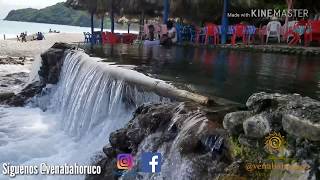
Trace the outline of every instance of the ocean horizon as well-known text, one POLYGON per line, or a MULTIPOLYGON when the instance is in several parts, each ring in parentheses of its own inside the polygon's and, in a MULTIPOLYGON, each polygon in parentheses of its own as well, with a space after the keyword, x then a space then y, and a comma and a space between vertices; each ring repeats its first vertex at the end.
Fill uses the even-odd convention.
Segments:
MULTIPOLYGON (((0 20, 0 40, 3 40, 5 34, 6 39, 14 38, 18 35, 23 32, 27 32, 28 35, 38 33, 36 32, 48 33, 51 28, 52 31, 56 30, 62 33, 77 33, 90 32, 92 28, 88 27, 73 26, 67 25, 52 24, 42 23, 29 22, 13 21, 9 21, 1 19, 0 20)), ((117 24, 116 27, 116 32, 119 33, 127 33, 127 28, 126 26, 117 24)), ((132 33, 138 33, 137 29, 133 28, 129 31, 132 33)), ((105 28, 104 31, 110 31, 110 29, 105 28)), ((100 31, 100 28, 95 28, 96 31, 100 31)))

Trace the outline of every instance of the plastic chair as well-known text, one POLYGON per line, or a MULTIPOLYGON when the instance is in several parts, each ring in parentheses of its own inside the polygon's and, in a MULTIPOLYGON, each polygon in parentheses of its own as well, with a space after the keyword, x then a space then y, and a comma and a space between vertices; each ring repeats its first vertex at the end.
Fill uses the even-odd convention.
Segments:
POLYGON ((122 43, 127 44, 132 44, 133 43, 135 39, 135 35, 133 34, 128 33, 124 33, 123 35, 122 33, 122 43))
POLYGON ((237 37, 241 37, 244 44, 245 42, 246 44, 246 32, 247 26, 243 24, 237 24, 234 28, 234 30, 231 41, 233 46, 234 44, 235 46, 236 40, 237 37))
POLYGON ((114 33, 108 32, 106 32, 106 43, 112 44, 116 44, 120 42, 120 39, 118 35, 114 33))
POLYGON ((249 26, 247 26, 246 29, 246 34, 248 38, 247 37, 247 42, 248 44, 253 42, 254 40, 254 36, 256 32, 256 30, 257 30, 255 26, 251 25, 249 26))
POLYGON ((107 36, 106 32, 102 32, 101 34, 102 42, 103 45, 106 44, 107 40, 107 36))
POLYGON ((266 43, 268 43, 270 37, 275 37, 277 38, 279 43, 280 43, 281 39, 280 40, 281 34, 281 23, 278 21, 270 21, 267 25, 267 34, 266 43))
POLYGON ((214 44, 218 44, 219 42, 219 33, 218 26, 212 23, 207 23, 206 26, 205 42, 205 44, 208 44, 210 36, 211 37, 213 37, 214 43, 214 44))
POLYGON ((195 44, 200 43, 204 43, 205 41, 204 42, 206 35, 206 28, 195 27, 195 28, 191 34, 192 34, 191 37, 191 41, 197 43, 195 44))
POLYGON ((298 44, 299 41, 301 44, 301 41, 300 35, 302 35, 304 34, 304 31, 306 24, 302 24, 298 22, 296 22, 292 27, 288 28, 288 30, 285 35, 287 39, 286 40, 289 45, 294 45, 298 44), (290 38, 292 38, 291 40, 290 42, 290 38))
POLYGON ((294 27, 298 21, 289 21, 288 24, 288 26, 286 31, 284 35, 286 37, 284 37, 286 40, 288 44, 290 39, 291 38, 293 37, 293 33, 292 35, 294 27))
POLYGON ((305 43, 306 46, 311 44, 310 43, 310 42, 315 41, 320 41, 320 21, 318 20, 316 21, 309 21, 307 25, 306 31, 304 35, 305 43))

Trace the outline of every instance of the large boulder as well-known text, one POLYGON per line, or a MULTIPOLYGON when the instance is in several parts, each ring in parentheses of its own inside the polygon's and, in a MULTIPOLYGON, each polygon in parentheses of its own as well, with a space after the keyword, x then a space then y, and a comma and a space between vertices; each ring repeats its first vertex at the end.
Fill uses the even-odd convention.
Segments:
POLYGON ((261 93, 257 93, 248 98, 246 105, 250 111, 245 112, 241 111, 227 114, 224 119, 224 127, 230 132, 238 132, 244 131, 244 133, 247 137, 256 138, 261 138, 268 134, 271 131, 275 131, 279 132, 283 130, 287 133, 296 137, 305 138, 314 141, 320 141, 320 102, 316 100, 296 94, 277 94, 279 93, 272 94, 263 92, 261 93), (239 126, 242 122, 243 129, 239 126))
POLYGON ((237 111, 239 112, 234 112, 227 114, 224 118, 223 123, 223 127, 228 130, 229 133, 235 135, 237 135, 243 132, 243 122, 247 119, 252 116, 252 112, 248 111, 237 111))
POLYGON ((257 138, 261 138, 268 134, 271 130, 270 125, 268 120, 265 115, 258 114, 247 119, 243 122, 243 126, 244 132, 247 137, 257 138))

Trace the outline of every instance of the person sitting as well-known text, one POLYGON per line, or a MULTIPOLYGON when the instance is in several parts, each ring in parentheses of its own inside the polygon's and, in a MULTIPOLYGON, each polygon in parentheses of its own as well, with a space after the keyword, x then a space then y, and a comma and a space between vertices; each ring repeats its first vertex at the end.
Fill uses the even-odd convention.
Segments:
POLYGON ((20 34, 21 40, 21 42, 27 42, 26 36, 28 35, 26 33, 22 33, 20 34))
POLYGON ((145 40, 154 41, 155 39, 155 29, 154 25, 149 25, 148 27, 148 31, 149 31, 145 38, 144 37, 145 40))
POLYGON ((167 24, 168 33, 163 35, 161 39, 161 44, 164 45, 171 45, 176 43, 177 41, 177 37, 176 28, 175 28, 173 23, 172 21, 168 21, 167 24))
POLYGON ((43 40, 44 38, 43 34, 41 33, 43 32, 38 32, 37 35, 37 40, 43 40))

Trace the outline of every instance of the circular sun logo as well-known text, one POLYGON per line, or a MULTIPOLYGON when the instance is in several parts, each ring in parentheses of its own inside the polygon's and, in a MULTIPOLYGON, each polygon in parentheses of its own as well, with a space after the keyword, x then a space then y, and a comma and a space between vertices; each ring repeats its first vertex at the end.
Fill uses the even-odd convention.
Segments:
POLYGON ((275 132, 273 132, 268 135, 268 136, 265 137, 265 149, 270 153, 275 154, 279 153, 282 149, 283 147, 284 149, 285 141, 284 136, 283 136, 279 133, 275 132))

